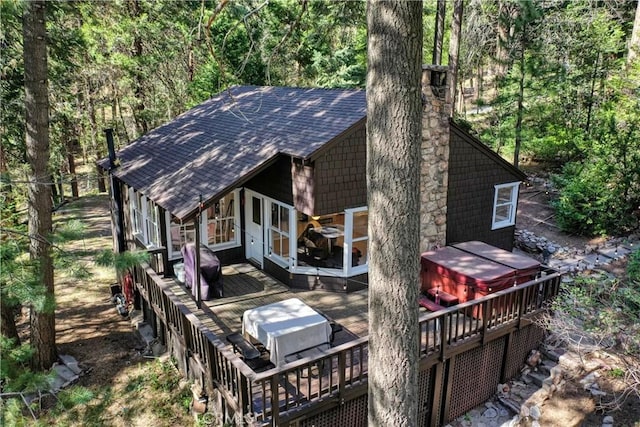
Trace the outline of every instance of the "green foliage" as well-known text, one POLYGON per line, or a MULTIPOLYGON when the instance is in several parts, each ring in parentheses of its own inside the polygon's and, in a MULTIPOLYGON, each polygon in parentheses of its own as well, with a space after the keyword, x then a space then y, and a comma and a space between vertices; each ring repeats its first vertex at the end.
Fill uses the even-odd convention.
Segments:
POLYGON ((0 351, 2 355, 2 362, 0 365, 0 382, 2 382, 4 392, 18 392, 29 393, 48 388, 47 385, 51 380, 53 376, 32 372, 29 367, 29 362, 33 354, 33 350, 28 344, 24 344, 17 346, 14 341, 5 337, 0 334, 0 351))
POLYGON ((85 387, 79 386, 75 386, 68 389, 61 390, 57 395, 58 401, 58 407, 64 410, 68 410, 78 405, 86 404, 96 397, 95 393, 91 390, 85 387))
POLYGON ((56 303, 48 296, 46 290, 38 276, 38 264, 37 260, 30 260, 26 252, 26 243, 19 239, 11 241, 7 241, 0 243, 0 260, 2 267, 0 270, 0 290, 3 303, 10 307, 16 307, 20 305, 29 305, 39 310, 51 312, 54 308, 56 303))
POLYGON ((149 252, 143 251, 129 251, 117 254, 110 250, 103 250, 96 255, 96 263, 101 266, 108 267, 115 267, 117 272, 122 273, 129 270, 143 262, 148 262, 150 258, 149 252))
POLYGON ((611 369, 611 371, 609 371, 609 375, 613 378, 621 379, 624 378, 625 374, 625 371, 622 369, 618 367, 611 369))
POLYGON ((621 213, 615 208, 618 204, 618 196, 610 191, 605 191, 609 186, 613 185, 610 172, 610 165, 606 163, 593 164, 571 163, 565 166, 562 175, 555 177, 554 184, 559 189, 560 195, 553 203, 556 214, 556 219, 562 230, 573 233, 590 236, 597 235, 606 235, 608 231, 617 226, 621 213))
POLYGON ((627 275, 630 280, 634 282, 640 282, 640 249, 637 249, 629 254, 628 258, 627 271, 627 275))
MULTIPOLYGON (((560 197, 555 201, 556 217, 561 228, 565 231, 589 236, 626 233, 638 226, 638 219, 633 215, 640 205, 640 115, 637 110, 637 100, 635 109, 630 105, 626 115, 619 114, 613 105, 609 105, 600 112, 596 121, 599 125, 588 145, 590 149, 585 153, 586 159, 579 162, 568 163, 564 168, 561 175, 555 178, 555 183, 560 191, 560 197)), ((617 106, 622 105, 625 100, 619 100, 617 106)))

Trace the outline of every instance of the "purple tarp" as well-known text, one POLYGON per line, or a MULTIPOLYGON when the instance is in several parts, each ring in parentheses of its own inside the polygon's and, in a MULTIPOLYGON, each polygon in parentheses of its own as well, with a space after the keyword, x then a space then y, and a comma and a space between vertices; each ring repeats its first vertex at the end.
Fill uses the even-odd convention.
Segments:
MULTIPOLYGON (((223 278, 221 268, 221 264, 215 253, 205 246, 200 246, 200 279, 201 299, 206 300, 223 297, 223 278)), ((190 288, 194 297, 196 296, 195 279, 194 273, 195 269, 195 244, 189 243, 182 247, 182 254, 184 259, 185 277, 185 285, 190 288)))

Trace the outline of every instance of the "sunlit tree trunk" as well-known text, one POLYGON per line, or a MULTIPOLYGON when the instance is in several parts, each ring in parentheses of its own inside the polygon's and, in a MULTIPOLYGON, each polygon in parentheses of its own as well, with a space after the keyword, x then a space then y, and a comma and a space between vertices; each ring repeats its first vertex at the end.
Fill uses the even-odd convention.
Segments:
MULTIPOLYGON (((142 66, 138 64, 138 69, 134 70, 135 93, 135 104, 133 109, 134 117, 138 129, 138 134, 146 134, 149 129, 147 121, 145 117, 145 102, 146 94, 144 77, 141 70, 142 66)), ((134 63, 142 64, 143 58, 143 48, 141 30, 135 27, 134 34, 134 38, 132 55, 134 59, 134 63)), ((141 19, 143 13, 141 4, 139 0, 132 0, 130 4, 132 19, 137 22, 141 19)))
POLYGON ((49 240, 52 230, 52 214, 51 187, 48 183, 51 175, 48 168, 50 154, 48 128, 48 87, 47 50, 45 16, 45 1, 26 1, 23 22, 26 129, 26 141, 27 157, 30 168, 28 190, 28 227, 30 238, 30 258, 36 261, 38 280, 45 287, 47 302, 31 308, 30 324, 31 328, 31 344, 35 351, 32 361, 32 368, 40 370, 48 369, 56 361, 55 333, 53 265, 49 240))
MULTIPOLYGON (((459 61, 459 56, 461 33, 463 13, 463 0, 455 0, 454 3, 451 28, 449 55, 449 73, 450 77, 449 88, 450 104, 452 105, 451 114, 454 115, 456 108, 456 96, 458 83, 459 61)), ((464 104, 463 95, 461 92, 461 100, 463 106, 464 104)))
POLYGON ((522 144, 522 124, 524 113, 524 88, 526 68, 525 67, 525 47, 527 44, 526 37, 526 24, 522 30, 522 42, 520 56, 520 62, 519 90, 518 90, 516 119, 515 134, 514 158, 513 165, 518 168, 520 152, 522 144))
POLYGON ((627 63, 630 63, 640 56, 640 2, 638 2, 636 7, 636 11, 632 33, 631 38, 629 43, 629 47, 627 59, 627 63))
POLYGON ((436 65, 440 65, 442 58, 442 53, 444 34, 444 30, 446 10, 446 0, 437 0, 437 9, 435 25, 434 38, 434 44, 432 56, 432 64, 436 65))
POLYGON ((418 366, 418 310, 417 306, 419 263, 419 178, 421 135, 422 2, 397 2, 369 0, 367 7, 368 42, 367 103, 367 172, 369 219, 368 229, 370 246, 369 257, 369 366, 368 419, 369 426, 413 426, 417 424, 418 402, 417 370, 418 366))

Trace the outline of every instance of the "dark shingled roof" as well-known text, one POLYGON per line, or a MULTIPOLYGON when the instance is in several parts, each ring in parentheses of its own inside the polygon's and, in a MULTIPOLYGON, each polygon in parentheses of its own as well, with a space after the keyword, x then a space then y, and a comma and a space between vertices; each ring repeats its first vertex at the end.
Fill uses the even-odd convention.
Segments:
MULTIPOLYGON (((366 116, 365 90, 241 86, 231 88, 184 113, 168 123, 149 132, 116 153, 120 164, 114 171, 114 175, 123 182, 141 192, 160 206, 182 219, 192 216, 196 211, 200 195, 205 203, 218 198, 231 189, 237 187, 282 154, 300 158, 307 158, 361 120, 366 116)), ((108 169, 108 159, 101 159, 98 163, 102 168, 108 169)))

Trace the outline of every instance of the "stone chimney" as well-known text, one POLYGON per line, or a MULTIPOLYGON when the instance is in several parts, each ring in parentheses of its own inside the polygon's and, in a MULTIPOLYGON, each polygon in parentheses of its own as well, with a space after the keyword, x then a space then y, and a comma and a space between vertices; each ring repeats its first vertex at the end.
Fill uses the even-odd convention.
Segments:
POLYGON ((423 113, 422 120, 423 127, 421 152, 422 160, 421 164, 420 193, 420 251, 422 252, 446 245, 446 225, 448 178, 449 146, 450 133, 449 124, 451 104, 448 98, 448 67, 437 65, 423 65, 422 82, 423 113))

